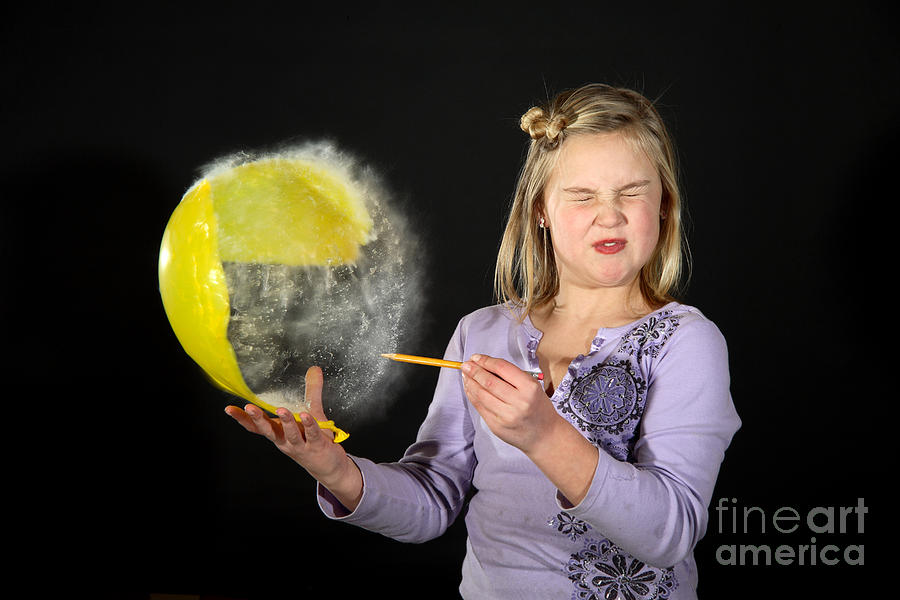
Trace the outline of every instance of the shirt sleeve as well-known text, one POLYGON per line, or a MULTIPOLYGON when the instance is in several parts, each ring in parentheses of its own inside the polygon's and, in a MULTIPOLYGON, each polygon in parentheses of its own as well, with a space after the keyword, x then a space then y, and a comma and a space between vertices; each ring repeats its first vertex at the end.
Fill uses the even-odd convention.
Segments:
MULTIPOLYGON (((351 456, 363 475, 363 493, 360 503, 352 513, 347 510, 321 484, 317 488, 319 506, 327 517, 359 526, 403 542, 423 542, 440 536, 460 513, 470 487, 476 462, 473 446, 474 432, 459 372, 451 369, 441 369, 433 400, 415 441, 399 462, 377 464, 367 459, 351 456)), ((463 351, 463 327, 460 323, 447 348, 444 358, 461 362, 463 351)))
POLYGON ((653 566, 668 567, 685 559, 705 532, 708 518, 708 508, 724 452, 741 423, 731 399, 727 349, 724 338, 713 323, 699 316, 682 323, 677 334, 671 338, 653 364, 640 434, 634 448, 635 463, 621 462, 600 449, 598 466, 587 495, 577 506, 572 506, 558 493, 557 500, 562 508, 574 516, 591 524, 624 550, 653 566))

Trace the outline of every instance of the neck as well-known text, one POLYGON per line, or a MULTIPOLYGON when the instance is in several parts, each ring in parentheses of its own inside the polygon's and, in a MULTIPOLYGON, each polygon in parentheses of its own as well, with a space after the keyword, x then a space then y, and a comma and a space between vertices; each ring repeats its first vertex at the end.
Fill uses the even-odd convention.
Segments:
POLYGON ((631 322, 651 312, 653 308, 644 298, 640 290, 639 282, 636 277, 630 285, 611 288, 586 288, 571 284, 565 284, 561 280, 559 293, 548 307, 547 318, 563 318, 572 322, 588 325, 594 328, 620 326, 631 322))

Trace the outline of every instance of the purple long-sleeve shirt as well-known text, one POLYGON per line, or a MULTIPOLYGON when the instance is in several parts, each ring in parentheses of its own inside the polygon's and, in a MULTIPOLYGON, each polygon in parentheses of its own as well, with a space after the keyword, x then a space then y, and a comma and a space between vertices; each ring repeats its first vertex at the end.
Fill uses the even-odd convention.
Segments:
MULTIPOLYGON (((319 486, 319 504, 326 515, 405 542, 423 542, 442 534, 461 511, 468 491, 474 492, 465 518, 468 536, 460 593, 465 599, 548 598, 647 598, 696 599, 697 573, 692 550, 707 528, 708 507, 724 452, 741 423, 730 398, 727 351, 724 339, 716 326, 693 307, 671 303, 632 324, 598 331, 588 354, 576 357, 548 401, 598 449, 599 461, 586 497, 572 507, 524 453, 495 437, 466 398, 459 371, 442 369, 433 401, 415 442, 398 463, 379 464, 353 456, 363 475, 364 491, 358 507, 350 513, 325 489, 319 486)), ((446 359, 462 361, 477 353, 503 358, 526 370, 538 370, 536 350, 542 334, 527 317, 521 325, 504 306, 490 306, 462 318, 445 353, 446 359)))

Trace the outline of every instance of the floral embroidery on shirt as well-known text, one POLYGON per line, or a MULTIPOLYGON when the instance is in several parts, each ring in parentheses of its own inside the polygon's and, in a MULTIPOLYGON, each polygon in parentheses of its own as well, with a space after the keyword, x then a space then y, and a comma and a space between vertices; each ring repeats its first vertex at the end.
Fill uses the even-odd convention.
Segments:
POLYGON ((590 365, 591 355, 575 359, 569 369, 570 375, 561 382, 556 406, 559 412, 583 432, 590 441, 620 460, 630 460, 646 402, 648 389, 646 369, 643 358, 655 358, 679 326, 681 315, 676 315, 671 311, 663 311, 649 316, 626 332, 614 353, 599 364, 590 365))
POLYGON ((572 555, 566 569, 570 580, 575 584, 572 600, 612 600, 618 598, 629 600, 652 600, 669 598, 671 593, 678 586, 673 568, 659 569, 651 566, 629 555, 607 540, 589 540, 581 551, 572 555))
POLYGON ((564 511, 562 511, 548 521, 548 525, 557 529, 557 531, 568 537, 571 541, 576 541, 578 537, 585 534, 591 527, 588 523, 576 518, 564 511))
POLYGON ((680 316, 673 316, 671 311, 665 311, 650 316, 647 320, 638 325, 624 335, 617 351, 629 355, 656 357, 661 349, 679 325, 680 316))
MULTIPOLYGON (((670 310, 650 315, 628 331, 612 355, 605 357, 590 355, 572 361, 568 386, 560 385, 560 397, 555 403, 558 411, 583 432, 590 441, 620 461, 634 461, 633 451, 648 395, 648 369, 653 366, 643 359, 655 359, 679 326, 680 315, 673 315, 670 310), (599 364, 591 364, 592 359, 599 364)), ((608 540, 598 541, 587 536, 592 526, 562 511, 547 522, 572 542, 584 544, 582 549, 570 555, 565 571, 574 586, 572 600, 650 600, 667 599, 678 585, 673 568, 662 569, 651 566, 629 554, 608 540)))
POLYGON ((643 406, 645 383, 635 372, 630 363, 624 361, 617 363, 606 363, 593 366, 586 374, 574 380, 569 394, 559 402, 558 407, 563 414, 570 414, 575 418, 576 424, 582 431, 591 431, 599 428, 613 435, 621 434, 624 430, 638 421, 643 412, 643 406))

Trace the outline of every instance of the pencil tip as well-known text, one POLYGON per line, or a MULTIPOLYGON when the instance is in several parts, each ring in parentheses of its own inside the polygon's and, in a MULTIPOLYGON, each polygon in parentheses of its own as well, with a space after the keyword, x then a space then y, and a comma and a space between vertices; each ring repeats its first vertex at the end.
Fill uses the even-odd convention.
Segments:
POLYGON ((393 358, 394 355, 392 354, 388 354, 382 353, 381 356, 387 358, 393 358))

